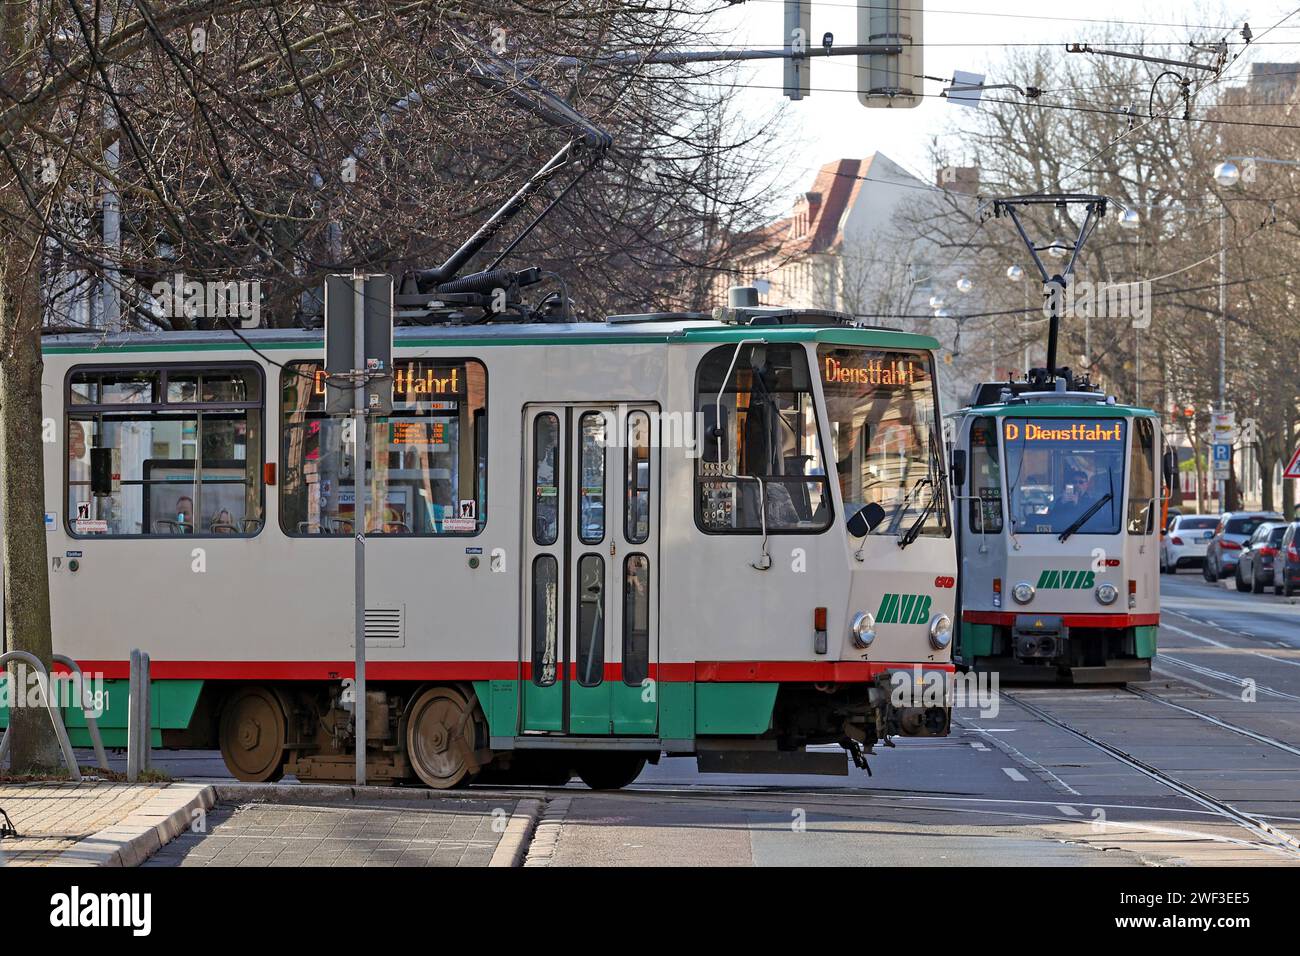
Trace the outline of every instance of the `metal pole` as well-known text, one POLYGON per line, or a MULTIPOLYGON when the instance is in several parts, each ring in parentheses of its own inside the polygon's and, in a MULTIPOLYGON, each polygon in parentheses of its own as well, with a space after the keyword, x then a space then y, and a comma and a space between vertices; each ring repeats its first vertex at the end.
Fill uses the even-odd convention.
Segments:
POLYGON ((1023 289, 1024 295, 1024 301, 1023 326, 1025 330, 1023 333, 1025 341, 1024 352, 1024 368, 1027 381, 1032 360, 1031 350, 1031 346, 1028 332, 1030 320, 1028 305, 1028 283, 1026 279, 1023 289))
MULTIPOLYGON (((1226 268, 1227 214, 1226 205, 1221 203, 1219 267, 1219 309, 1220 323, 1218 389, 1218 405, 1220 414, 1226 412, 1226 340, 1227 324, 1226 301, 1226 268)), ((1220 477, 1216 482, 1220 513, 1227 510, 1227 504, 1224 497, 1226 482, 1220 477)), ((1212 447, 1217 439, 1212 425, 1211 431, 1212 447)))
POLYGON ((365 511, 364 482, 366 462, 365 405, 364 375, 365 371, 365 328, 364 277, 360 272, 354 272, 354 381, 354 460, 353 464, 354 504, 353 524, 355 545, 354 550, 355 617, 354 626, 355 661, 354 686, 355 778, 358 787, 366 783, 365 574, 365 511))
POLYGON ((1049 311, 1049 329, 1046 362, 1046 367, 1049 385, 1054 387, 1057 376, 1057 359, 1059 324, 1059 313, 1060 299, 1064 292, 1065 284, 1063 277, 1058 274, 1046 283, 1049 311))
POLYGON ((134 783, 138 781, 141 766, 140 749, 140 716, 141 676, 141 653, 137 648, 130 651, 128 694, 127 772, 127 782, 134 783))
POLYGON ((151 689, 151 662, 150 655, 142 651, 140 655, 140 752, 139 767, 142 772, 151 770, 152 724, 151 689))

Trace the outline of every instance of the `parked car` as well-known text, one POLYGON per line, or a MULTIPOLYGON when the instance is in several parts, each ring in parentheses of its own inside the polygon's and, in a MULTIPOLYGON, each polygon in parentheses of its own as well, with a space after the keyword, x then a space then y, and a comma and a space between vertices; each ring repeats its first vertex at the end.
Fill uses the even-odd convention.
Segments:
POLYGON ((1300 520, 1296 520, 1287 525, 1276 556, 1273 563, 1273 585, 1275 594, 1291 597, 1300 586, 1300 520))
POLYGON ((1161 573, 1176 574, 1179 568, 1186 566, 1203 566, 1207 547, 1213 535, 1219 519, 1214 516, 1192 515, 1178 515, 1172 520, 1166 533, 1161 540, 1159 561, 1161 573))
POLYGON ((1260 525, 1265 522, 1279 522, 1284 519, 1276 512, 1242 512, 1226 512, 1221 516, 1206 550, 1206 555, 1202 569, 1204 578, 1212 583, 1234 574, 1242 547, 1260 525))
POLYGON ((1235 573, 1237 590, 1260 594, 1273 580, 1273 564, 1287 526, 1284 522, 1266 522, 1259 525, 1248 541, 1242 546, 1235 573))
POLYGON ((1169 507, 1166 512, 1164 531, 1166 534, 1178 517, 1182 514, 1181 510, 1175 507, 1169 507))

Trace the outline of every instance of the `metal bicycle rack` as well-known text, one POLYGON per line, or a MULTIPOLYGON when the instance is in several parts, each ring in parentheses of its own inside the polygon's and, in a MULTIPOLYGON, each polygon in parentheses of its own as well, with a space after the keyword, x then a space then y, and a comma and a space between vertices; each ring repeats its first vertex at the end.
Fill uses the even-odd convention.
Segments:
MULTIPOLYGON (((56 734, 70 778, 74 782, 82 782, 82 777, 63 722, 53 701, 49 673, 39 659, 28 652, 15 650, 0 654, 0 668, 15 660, 21 661, 36 669, 40 683, 46 709, 56 734)), ((11 726, 0 740, 0 762, 8 754, 11 726)), ((102 744, 97 750, 97 754, 102 754, 102 744)), ((95 738, 99 737, 96 729, 95 738)))

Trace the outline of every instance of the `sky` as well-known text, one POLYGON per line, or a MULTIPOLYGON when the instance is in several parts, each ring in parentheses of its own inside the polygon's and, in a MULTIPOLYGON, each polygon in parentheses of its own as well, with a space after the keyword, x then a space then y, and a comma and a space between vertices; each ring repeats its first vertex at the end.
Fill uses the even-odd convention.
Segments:
MULTIPOLYGON (((1300 60, 1300 4, 1278 0, 1238 5, 1147 2, 1140 0, 1093 0, 1086 4, 1045 3, 1040 0, 925 0, 923 74, 950 78, 955 70, 986 74, 988 84, 1018 80, 999 70, 1009 44, 1041 44, 1059 47, 1061 57, 1081 55, 1067 53, 1064 46, 1117 22, 1154 42, 1184 43, 1190 34, 1184 23, 1206 28, 1193 31, 1199 42, 1218 41, 1231 27, 1231 53, 1242 48, 1236 32, 1247 21, 1258 40, 1225 72, 1228 78, 1248 72, 1249 62, 1300 60), (1293 17, 1264 36, 1265 31, 1293 11, 1293 17)), ((960 137, 951 133, 953 114, 964 109, 936 97, 913 109, 871 109, 856 101, 856 57, 813 59, 810 97, 790 105, 787 114, 796 125, 799 147, 786 156, 790 182, 807 184, 818 167, 832 159, 865 157, 878 149, 923 179, 931 182, 930 142, 937 134, 952 163, 962 162, 960 137)), ((711 15, 710 25, 728 34, 730 46, 773 49, 783 45, 783 0, 749 0, 711 15)), ((781 61, 741 66, 746 87, 740 107, 762 116, 783 100, 781 61)), ((819 46, 824 32, 833 32, 836 45, 856 43, 856 0, 814 0, 812 7, 812 43, 819 46)), ((938 94, 944 84, 927 81, 924 92, 938 94)), ((1103 95, 1097 106, 1128 105, 1110 102, 1103 95)), ((998 98, 1016 95, 1008 91, 997 93, 998 98)))

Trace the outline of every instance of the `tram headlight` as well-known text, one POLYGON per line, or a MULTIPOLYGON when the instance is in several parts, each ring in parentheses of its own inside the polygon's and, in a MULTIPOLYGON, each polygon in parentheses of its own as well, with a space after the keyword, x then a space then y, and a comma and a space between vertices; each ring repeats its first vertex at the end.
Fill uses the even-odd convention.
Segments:
POLYGON ((1016 584, 1012 591, 1012 595, 1018 604, 1028 604, 1033 598, 1035 594, 1035 590, 1033 586, 1027 582, 1021 582, 1016 584))
POLYGON ((929 632, 930 641, 935 649, 942 650, 948 646, 951 640, 952 632, 952 620, 947 614, 941 613, 933 618, 930 623, 929 632))
POLYGON ((1095 595, 1098 601, 1106 606, 1112 604, 1117 600, 1118 594, 1117 588, 1113 585, 1109 583, 1103 583, 1096 588, 1095 595))
POLYGON ((853 618, 850 626, 851 638, 854 645, 860 648, 868 648, 875 639, 875 621, 873 615, 867 612, 858 612, 853 618))

